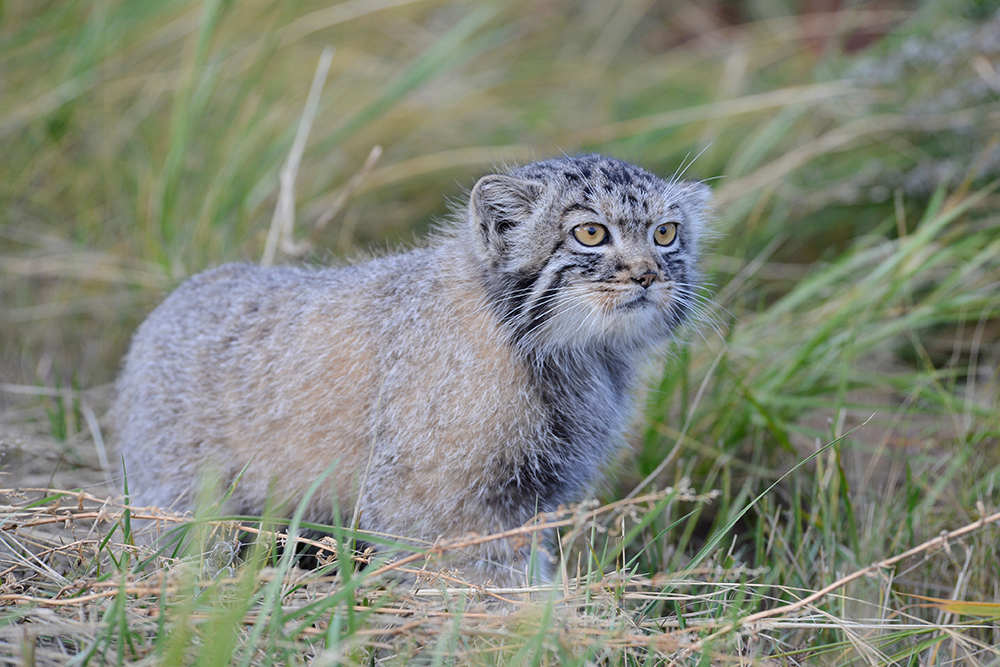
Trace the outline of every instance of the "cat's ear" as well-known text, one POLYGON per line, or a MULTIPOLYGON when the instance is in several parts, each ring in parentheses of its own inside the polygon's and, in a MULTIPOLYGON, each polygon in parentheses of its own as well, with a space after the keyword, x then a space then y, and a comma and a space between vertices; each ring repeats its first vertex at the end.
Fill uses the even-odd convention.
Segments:
POLYGON ((684 201, 688 202, 689 208, 692 214, 699 218, 710 212, 711 201, 712 197, 712 190, 701 181, 689 181, 680 184, 682 187, 682 196, 684 201))
POLYGON ((520 179, 504 175, 493 174, 485 176, 478 181, 472 191, 470 199, 470 212, 477 236, 488 256, 497 259, 502 255, 506 246, 506 237, 510 231, 530 217, 544 190, 544 185, 540 182, 520 179))

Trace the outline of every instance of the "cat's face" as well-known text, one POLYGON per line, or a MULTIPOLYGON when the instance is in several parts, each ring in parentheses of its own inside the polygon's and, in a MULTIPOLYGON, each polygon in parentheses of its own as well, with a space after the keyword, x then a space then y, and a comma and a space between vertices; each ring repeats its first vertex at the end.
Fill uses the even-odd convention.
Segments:
POLYGON ((710 191, 702 183, 663 181, 633 165, 595 155, 553 160, 527 165, 508 174, 483 177, 473 191, 470 210, 481 258, 486 266, 486 282, 490 301, 521 347, 582 346, 600 344, 640 346, 658 344, 687 319, 696 304, 698 246, 710 191))

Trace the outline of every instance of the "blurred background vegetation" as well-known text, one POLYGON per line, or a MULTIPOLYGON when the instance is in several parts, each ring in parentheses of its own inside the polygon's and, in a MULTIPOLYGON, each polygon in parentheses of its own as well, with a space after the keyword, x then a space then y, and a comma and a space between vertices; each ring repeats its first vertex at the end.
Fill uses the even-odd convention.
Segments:
MULTIPOLYGON (((141 319, 183 278, 224 261, 260 261, 276 204, 281 166, 288 155, 322 49, 336 49, 296 181, 296 238, 311 241, 302 257, 279 253, 277 261, 335 265, 361 253, 418 244, 481 175, 502 164, 597 150, 664 174, 709 179, 717 194, 716 239, 705 259, 706 291, 718 305, 687 346, 677 346, 650 400, 643 433, 602 494, 620 498, 647 476, 659 487, 689 478, 699 493, 718 488, 723 496, 678 525, 671 523, 692 508, 667 508, 627 546, 644 572, 678 569, 714 535, 724 548, 713 561, 767 567, 762 583, 810 588, 967 521, 999 505, 1000 220, 994 184, 1000 175, 1000 21, 996 2, 969 0, 926 3, 752 0, 700 3, 653 0, 432 0, 262 1, 7 0, 0 4, 0 391, 2 459, 17 484, 101 485, 107 480, 92 440, 128 339, 141 319), (874 416, 868 423, 780 484, 741 518, 731 534, 721 529, 799 459, 874 416), (377 145, 383 150, 369 170, 362 167, 377 145)), ((994 535, 971 547, 972 561, 937 559, 916 567, 893 590, 1000 602, 994 535)), ((878 582, 864 580, 852 591, 855 600, 879 600, 878 582)))
POLYGON ((376 144, 385 151, 337 219, 326 225, 309 259, 328 263, 361 249, 413 243, 482 175, 498 164, 584 151, 603 151, 669 176, 697 154, 689 176, 718 179, 720 240, 708 265, 718 289, 742 264, 766 250, 776 278, 761 286, 769 299, 780 294, 814 261, 832 259, 860 235, 898 233, 899 225, 879 228, 899 208, 912 226, 936 187, 988 180, 1000 161, 993 140, 997 35, 988 9, 975 2, 922 7, 877 2, 817 15, 796 15, 778 1, 694 5, 666 2, 468 2, 359 0, 330 5, 312 2, 5 2, 3 10, 0 146, 4 321, 0 367, 8 382, 76 382, 83 386, 110 381, 134 324, 182 278, 225 260, 259 261, 275 202, 279 169, 289 150, 320 53, 329 44, 337 49, 297 181, 298 234, 321 218, 376 144))

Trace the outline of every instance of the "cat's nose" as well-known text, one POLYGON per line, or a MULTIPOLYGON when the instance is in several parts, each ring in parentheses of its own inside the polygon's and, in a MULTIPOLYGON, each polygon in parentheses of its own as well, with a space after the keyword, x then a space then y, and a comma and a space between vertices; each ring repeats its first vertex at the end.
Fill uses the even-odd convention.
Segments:
POLYGON ((638 276, 632 278, 634 281, 639 283, 643 288, 648 288, 657 278, 657 274, 650 270, 648 270, 638 276))

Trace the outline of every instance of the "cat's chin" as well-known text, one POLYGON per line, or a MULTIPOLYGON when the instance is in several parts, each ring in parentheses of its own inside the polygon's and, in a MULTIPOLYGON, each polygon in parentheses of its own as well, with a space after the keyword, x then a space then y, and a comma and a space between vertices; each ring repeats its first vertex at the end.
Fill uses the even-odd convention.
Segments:
POLYGON ((537 342, 558 347, 576 347, 589 350, 595 346, 620 345, 633 349, 655 345, 670 336, 670 327, 666 322, 661 308, 647 295, 626 300, 599 315, 578 321, 566 320, 555 326, 550 326, 544 335, 537 338, 537 342))

